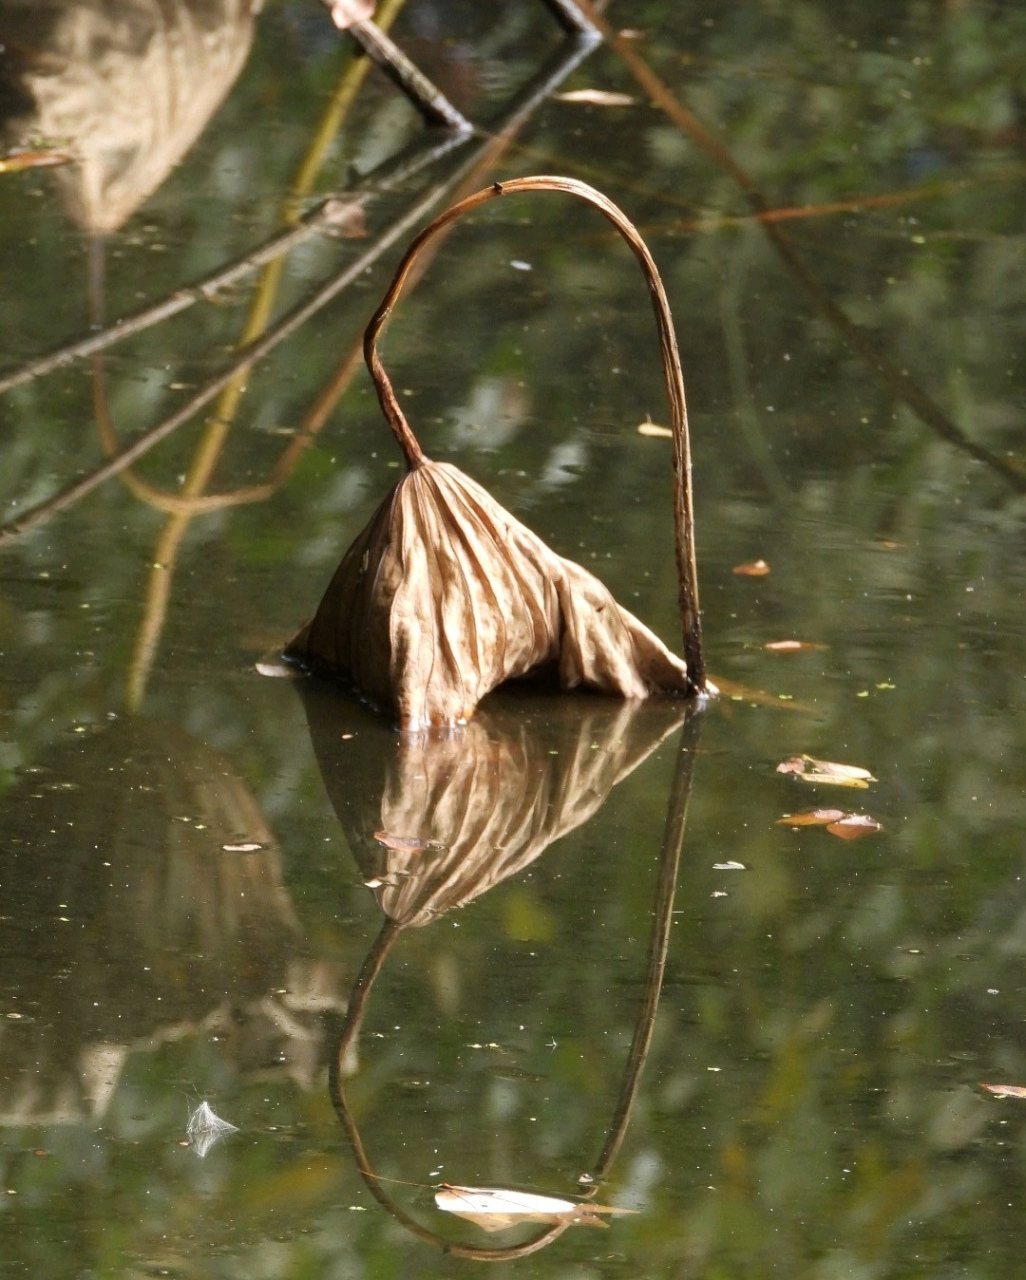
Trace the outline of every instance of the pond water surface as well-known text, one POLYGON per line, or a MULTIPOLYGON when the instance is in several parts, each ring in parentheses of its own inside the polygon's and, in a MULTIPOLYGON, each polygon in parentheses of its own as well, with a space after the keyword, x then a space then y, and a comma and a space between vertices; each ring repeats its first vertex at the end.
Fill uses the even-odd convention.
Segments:
MULTIPOLYGON (((472 137, 433 132, 313 0, 162 3, 0 3, 6 149, 60 150, 76 163, 0 173, 1 377, 205 279, 305 217, 291 252, 104 348, 7 386, 0 409, 0 1276, 371 1277, 474 1274, 489 1262, 518 1277, 1016 1277, 1026 1248, 1026 1102, 979 1086, 1026 1086, 1026 663, 1023 420, 1026 403, 1026 10, 1019 3, 611 0, 606 41, 590 50, 568 39, 541 0, 415 0, 378 7, 398 42, 478 130, 472 137), (261 675, 320 598, 342 554, 398 475, 399 459, 359 360, 359 337, 410 235, 461 192, 538 171, 573 175, 607 191, 649 239, 677 320, 689 396, 707 661, 723 692, 707 709, 522 692, 495 695, 465 732, 403 746, 389 723, 329 687, 261 675), (435 1206, 439 1184, 529 1191, 631 1210, 598 1229, 557 1219, 490 1232, 435 1206), (219 380, 200 407, 130 469, 59 505, 51 501, 219 380), (223 376, 240 352, 334 279, 336 293, 234 383, 223 376), (871 817, 881 828, 856 840, 778 820, 821 807, 871 817), (810 782, 776 766, 801 755, 869 771, 862 788, 810 782), (203 1102, 236 1129, 222 1136, 188 1124, 203 1102)), ((555 194, 496 201, 454 229, 390 325, 383 356, 426 451, 467 470, 561 553, 585 564, 671 646, 679 646, 668 440, 637 428, 668 421, 651 309, 633 257, 595 212, 555 194)))

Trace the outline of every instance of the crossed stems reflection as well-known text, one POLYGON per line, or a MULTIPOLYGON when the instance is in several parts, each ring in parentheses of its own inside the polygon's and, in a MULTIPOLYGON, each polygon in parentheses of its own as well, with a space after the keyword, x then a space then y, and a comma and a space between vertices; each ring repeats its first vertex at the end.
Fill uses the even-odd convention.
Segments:
MULTIPOLYGON (((667 806, 642 999, 613 1114, 598 1158, 578 1183, 588 1187, 587 1196, 593 1196, 610 1170, 623 1144, 652 1040, 665 970, 673 915, 673 907, 696 755, 703 721, 701 709, 688 708, 682 727, 675 770, 667 806)), ((569 1219, 549 1226, 524 1243, 495 1249, 453 1242, 419 1222, 389 1195, 372 1165, 345 1096, 342 1068, 364 1017, 371 990, 399 936, 408 925, 387 917, 365 960, 353 988, 342 1027, 329 1059, 329 1089, 332 1103, 354 1154, 357 1170, 373 1198, 404 1228, 421 1240, 455 1256, 489 1262, 513 1260, 541 1250, 559 1238, 572 1224, 569 1219)))

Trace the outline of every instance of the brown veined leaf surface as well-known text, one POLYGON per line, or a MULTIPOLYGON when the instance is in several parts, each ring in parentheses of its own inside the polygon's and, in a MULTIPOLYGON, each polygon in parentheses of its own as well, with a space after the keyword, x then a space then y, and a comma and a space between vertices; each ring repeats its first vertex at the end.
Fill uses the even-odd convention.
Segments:
POLYGON ((1007 1097, 1022 1099, 1026 1098, 1026 1087, 1013 1085, 981 1083, 979 1087, 987 1091, 996 1097, 1002 1098, 1007 1097))
POLYGON ((575 563, 561 558, 470 478, 450 464, 425 462, 398 482, 344 558, 315 616, 288 645, 286 655, 313 667, 343 673, 380 706, 394 708, 404 732, 454 725, 469 720, 482 697, 502 683, 548 666, 555 668, 563 689, 583 687, 628 698, 644 698, 656 692, 688 692, 687 667, 647 627, 619 605, 601 582, 575 563))
POLYGON ((734 567, 732 571, 734 575, 748 577, 762 577, 767 575, 771 572, 770 567, 765 560, 760 559, 753 562, 738 565, 734 567))

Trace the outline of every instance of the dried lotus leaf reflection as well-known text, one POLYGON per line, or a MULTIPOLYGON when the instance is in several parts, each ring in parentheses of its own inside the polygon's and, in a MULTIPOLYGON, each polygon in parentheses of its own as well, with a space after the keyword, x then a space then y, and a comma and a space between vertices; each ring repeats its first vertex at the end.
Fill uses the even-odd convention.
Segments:
POLYGON ((402 926, 421 926, 470 901, 527 867, 553 842, 586 822, 603 804, 614 786, 641 764, 686 718, 691 704, 668 700, 619 702, 597 698, 569 701, 522 693, 493 695, 479 715, 460 733, 394 736, 383 722, 332 686, 318 682, 301 685, 312 741, 325 786, 363 876, 384 913, 402 926), (353 732, 345 740, 339 734, 340 723, 353 732))
POLYGON ((4 134, 13 144, 53 139, 77 161, 56 174, 72 216, 84 230, 103 234, 119 229, 164 180, 191 147, 226 96, 247 59, 260 0, 129 0, 115 5, 102 0, 5 0, 0 18, 0 46, 6 46, 5 90, 15 105, 4 122, 4 134))
POLYGON ((288 644, 285 656, 310 668, 344 677, 379 707, 393 710, 404 733, 455 725, 470 719, 482 697, 508 680, 547 671, 555 675, 564 690, 582 688, 631 699, 705 692, 694 553, 690 462, 683 383, 669 308, 655 265, 640 236, 618 208, 593 189, 571 179, 539 177, 498 184, 464 200, 442 214, 414 239, 366 333, 365 352, 384 412, 405 456, 409 471, 390 492, 346 554, 317 611, 288 644), (643 268, 655 308, 674 433, 674 507, 679 593, 684 639, 684 658, 676 657, 653 632, 615 601, 605 586, 582 567, 557 555, 474 481, 450 464, 433 462, 424 455, 401 410, 374 345, 420 249, 437 232, 464 213, 497 196, 524 191, 560 191, 575 194, 601 210, 623 235, 643 268))

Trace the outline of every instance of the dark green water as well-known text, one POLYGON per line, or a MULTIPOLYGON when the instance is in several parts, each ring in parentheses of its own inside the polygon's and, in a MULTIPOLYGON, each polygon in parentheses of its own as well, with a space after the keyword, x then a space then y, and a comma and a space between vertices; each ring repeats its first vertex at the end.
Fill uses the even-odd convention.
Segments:
MULTIPOLYGON (((481 1272, 473 1254, 544 1236, 544 1223, 493 1235, 434 1208, 438 1182, 575 1195, 638 1210, 602 1231, 575 1227, 497 1266, 526 1277, 1014 1278, 1025 1250, 1026 1101, 988 1097, 980 1082, 1026 1086, 1026 646, 1022 443, 1026 388, 1026 12, 1016 3, 862 4, 613 0, 607 18, 690 117, 652 100, 620 53, 600 46, 556 87, 629 93, 633 106, 539 99, 490 162, 477 139, 427 163, 418 118, 377 72, 365 79, 299 208, 372 175, 364 238, 310 237, 287 258, 270 307, 276 319, 363 253, 369 268, 255 368, 238 400, 213 402, 137 465, 0 549, 0 1276, 403 1277, 481 1272), (326 691, 256 674, 317 603, 341 555, 397 476, 398 456, 361 369, 288 468, 276 467, 356 342, 411 231, 381 250, 377 240, 435 186, 440 210, 474 158, 474 186, 531 172, 568 173, 601 187, 640 225, 663 272, 679 330, 693 430, 699 554, 709 667, 728 692, 686 727, 681 707, 554 697, 497 697, 463 736, 404 752, 387 723, 326 691), (820 805, 870 814, 883 830, 859 841, 778 825, 780 816, 820 805), (801 754, 866 767, 876 779, 862 791, 804 784, 775 765, 801 754), (238 1128, 200 1157, 185 1128, 202 1100, 238 1128), (433 843, 386 869, 376 830, 400 835, 428 819, 433 843), (256 502, 181 512, 181 493, 231 493, 279 478, 256 502), (354 1027, 353 986, 380 936, 386 945, 354 1027), (342 1099, 328 1086, 343 1029, 342 1099), (787 654, 764 648, 787 638, 818 646, 787 654), (752 206, 795 214, 759 225, 752 206), (732 572, 762 558, 766 577, 732 572), (699 125, 727 150, 701 149, 699 125)), ((584 563, 672 646, 678 642, 667 441, 635 430, 667 419, 651 313, 634 260, 596 214, 557 195, 496 202, 456 229, 391 324, 383 355, 428 453, 460 464, 561 552, 584 563)), ((7 145, 66 146, 82 167, 0 173, 0 329, 5 371, 198 280, 271 236, 352 54, 316 0, 270 0, 253 24, 231 3, 189 6, 209 63, 182 100, 222 77, 224 101, 177 166, 159 44, 141 71, 122 55, 79 66, 72 46, 104 47, 89 6, 0 4, 7 80, 27 74, 49 102, 97 80, 122 104, 81 96, 43 127, 22 96, 9 100, 7 145)), ((162 324, 8 391, 0 402, 2 517, 15 522, 102 462, 104 420, 123 444, 157 425, 232 361, 259 287, 254 273, 162 324)), ((502 126, 512 100, 561 49, 561 31, 538 0, 407 2, 394 36, 476 125, 502 126)))

